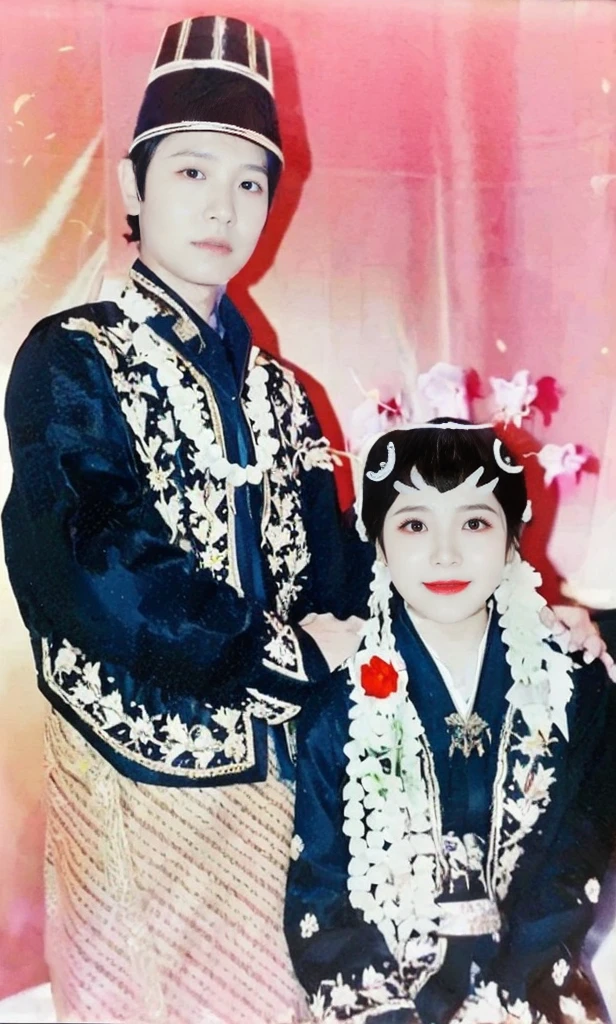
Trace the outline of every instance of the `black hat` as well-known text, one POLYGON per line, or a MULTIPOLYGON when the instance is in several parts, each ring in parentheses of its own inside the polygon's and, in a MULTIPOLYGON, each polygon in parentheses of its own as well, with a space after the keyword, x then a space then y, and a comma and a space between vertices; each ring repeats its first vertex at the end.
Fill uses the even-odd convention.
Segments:
POLYGON ((141 141, 173 132, 207 130, 239 135, 266 148, 283 163, 283 157, 273 90, 270 47, 266 39, 250 25, 238 19, 215 16, 204 16, 185 20, 170 26, 165 31, 151 72, 139 114, 130 153, 141 141))

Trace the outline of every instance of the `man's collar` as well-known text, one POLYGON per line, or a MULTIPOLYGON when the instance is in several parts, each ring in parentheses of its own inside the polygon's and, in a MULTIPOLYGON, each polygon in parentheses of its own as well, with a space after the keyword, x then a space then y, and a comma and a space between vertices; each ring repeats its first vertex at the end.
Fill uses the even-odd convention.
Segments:
POLYGON ((154 304, 151 316, 161 315, 174 317, 173 331, 183 343, 199 336, 203 339, 206 333, 203 329, 204 325, 221 334, 219 307, 226 290, 221 286, 217 291, 214 307, 210 318, 206 321, 177 293, 164 282, 148 267, 138 258, 129 271, 129 284, 154 304))

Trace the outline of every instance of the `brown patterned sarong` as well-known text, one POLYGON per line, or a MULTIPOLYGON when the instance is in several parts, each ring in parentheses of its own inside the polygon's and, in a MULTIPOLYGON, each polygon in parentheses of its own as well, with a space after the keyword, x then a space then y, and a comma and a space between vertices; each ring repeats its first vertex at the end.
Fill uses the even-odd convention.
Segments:
POLYGON ((283 903, 293 811, 292 786, 281 780, 271 743, 267 782, 206 788, 168 788, 135 783, 118 774, 58 713, 50 711, 46 725, 47 800, 48 806, 46 873, 47 924, 46 953, 59 1020, 92 1024, 286 1024, 306 1018, 306 1005, 291 966, 282 929, 283 903))

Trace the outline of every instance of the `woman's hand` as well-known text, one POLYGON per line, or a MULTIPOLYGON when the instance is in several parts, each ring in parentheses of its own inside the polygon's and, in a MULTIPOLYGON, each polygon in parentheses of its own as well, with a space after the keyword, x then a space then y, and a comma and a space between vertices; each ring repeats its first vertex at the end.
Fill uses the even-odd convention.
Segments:
POLYGON ((345 620, 340 620, 330 613, 317 614, 313 613, 304 618, 299 624, 302 629, 310 635, 319 647, 332 672, 347 659, 355 654, 359 647, 360 641, 360 631, 364 621, 355 615, 345 620))
POLYGON ((597 626, 593 623, 587 610, 578 606, 555 606, 551 608, 547 606, 541 611, 541 618, 544 624, 551 629, 554 636, 563 651, 584 651, 584 661, 588 664, 598 658, 603 662, 611 679, 616 682, 616 666, 614 660, 609 653, 597 626))

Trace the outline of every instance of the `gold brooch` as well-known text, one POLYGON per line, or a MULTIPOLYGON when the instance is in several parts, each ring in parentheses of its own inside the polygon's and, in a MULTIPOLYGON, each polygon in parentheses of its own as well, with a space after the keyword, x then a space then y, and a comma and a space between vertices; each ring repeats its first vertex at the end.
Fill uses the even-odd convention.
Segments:
POLYGON ((485 732, 487 741, 491 742, 491 734, 487 723, 475 711, 466 719, 456 712, 446 717, 445 722, 452 731, 449 753, 450 759, 456 749, 460 749, 464 757, 468 758, 475 749, 480 757, 485 754, 483 733, 485 732))

